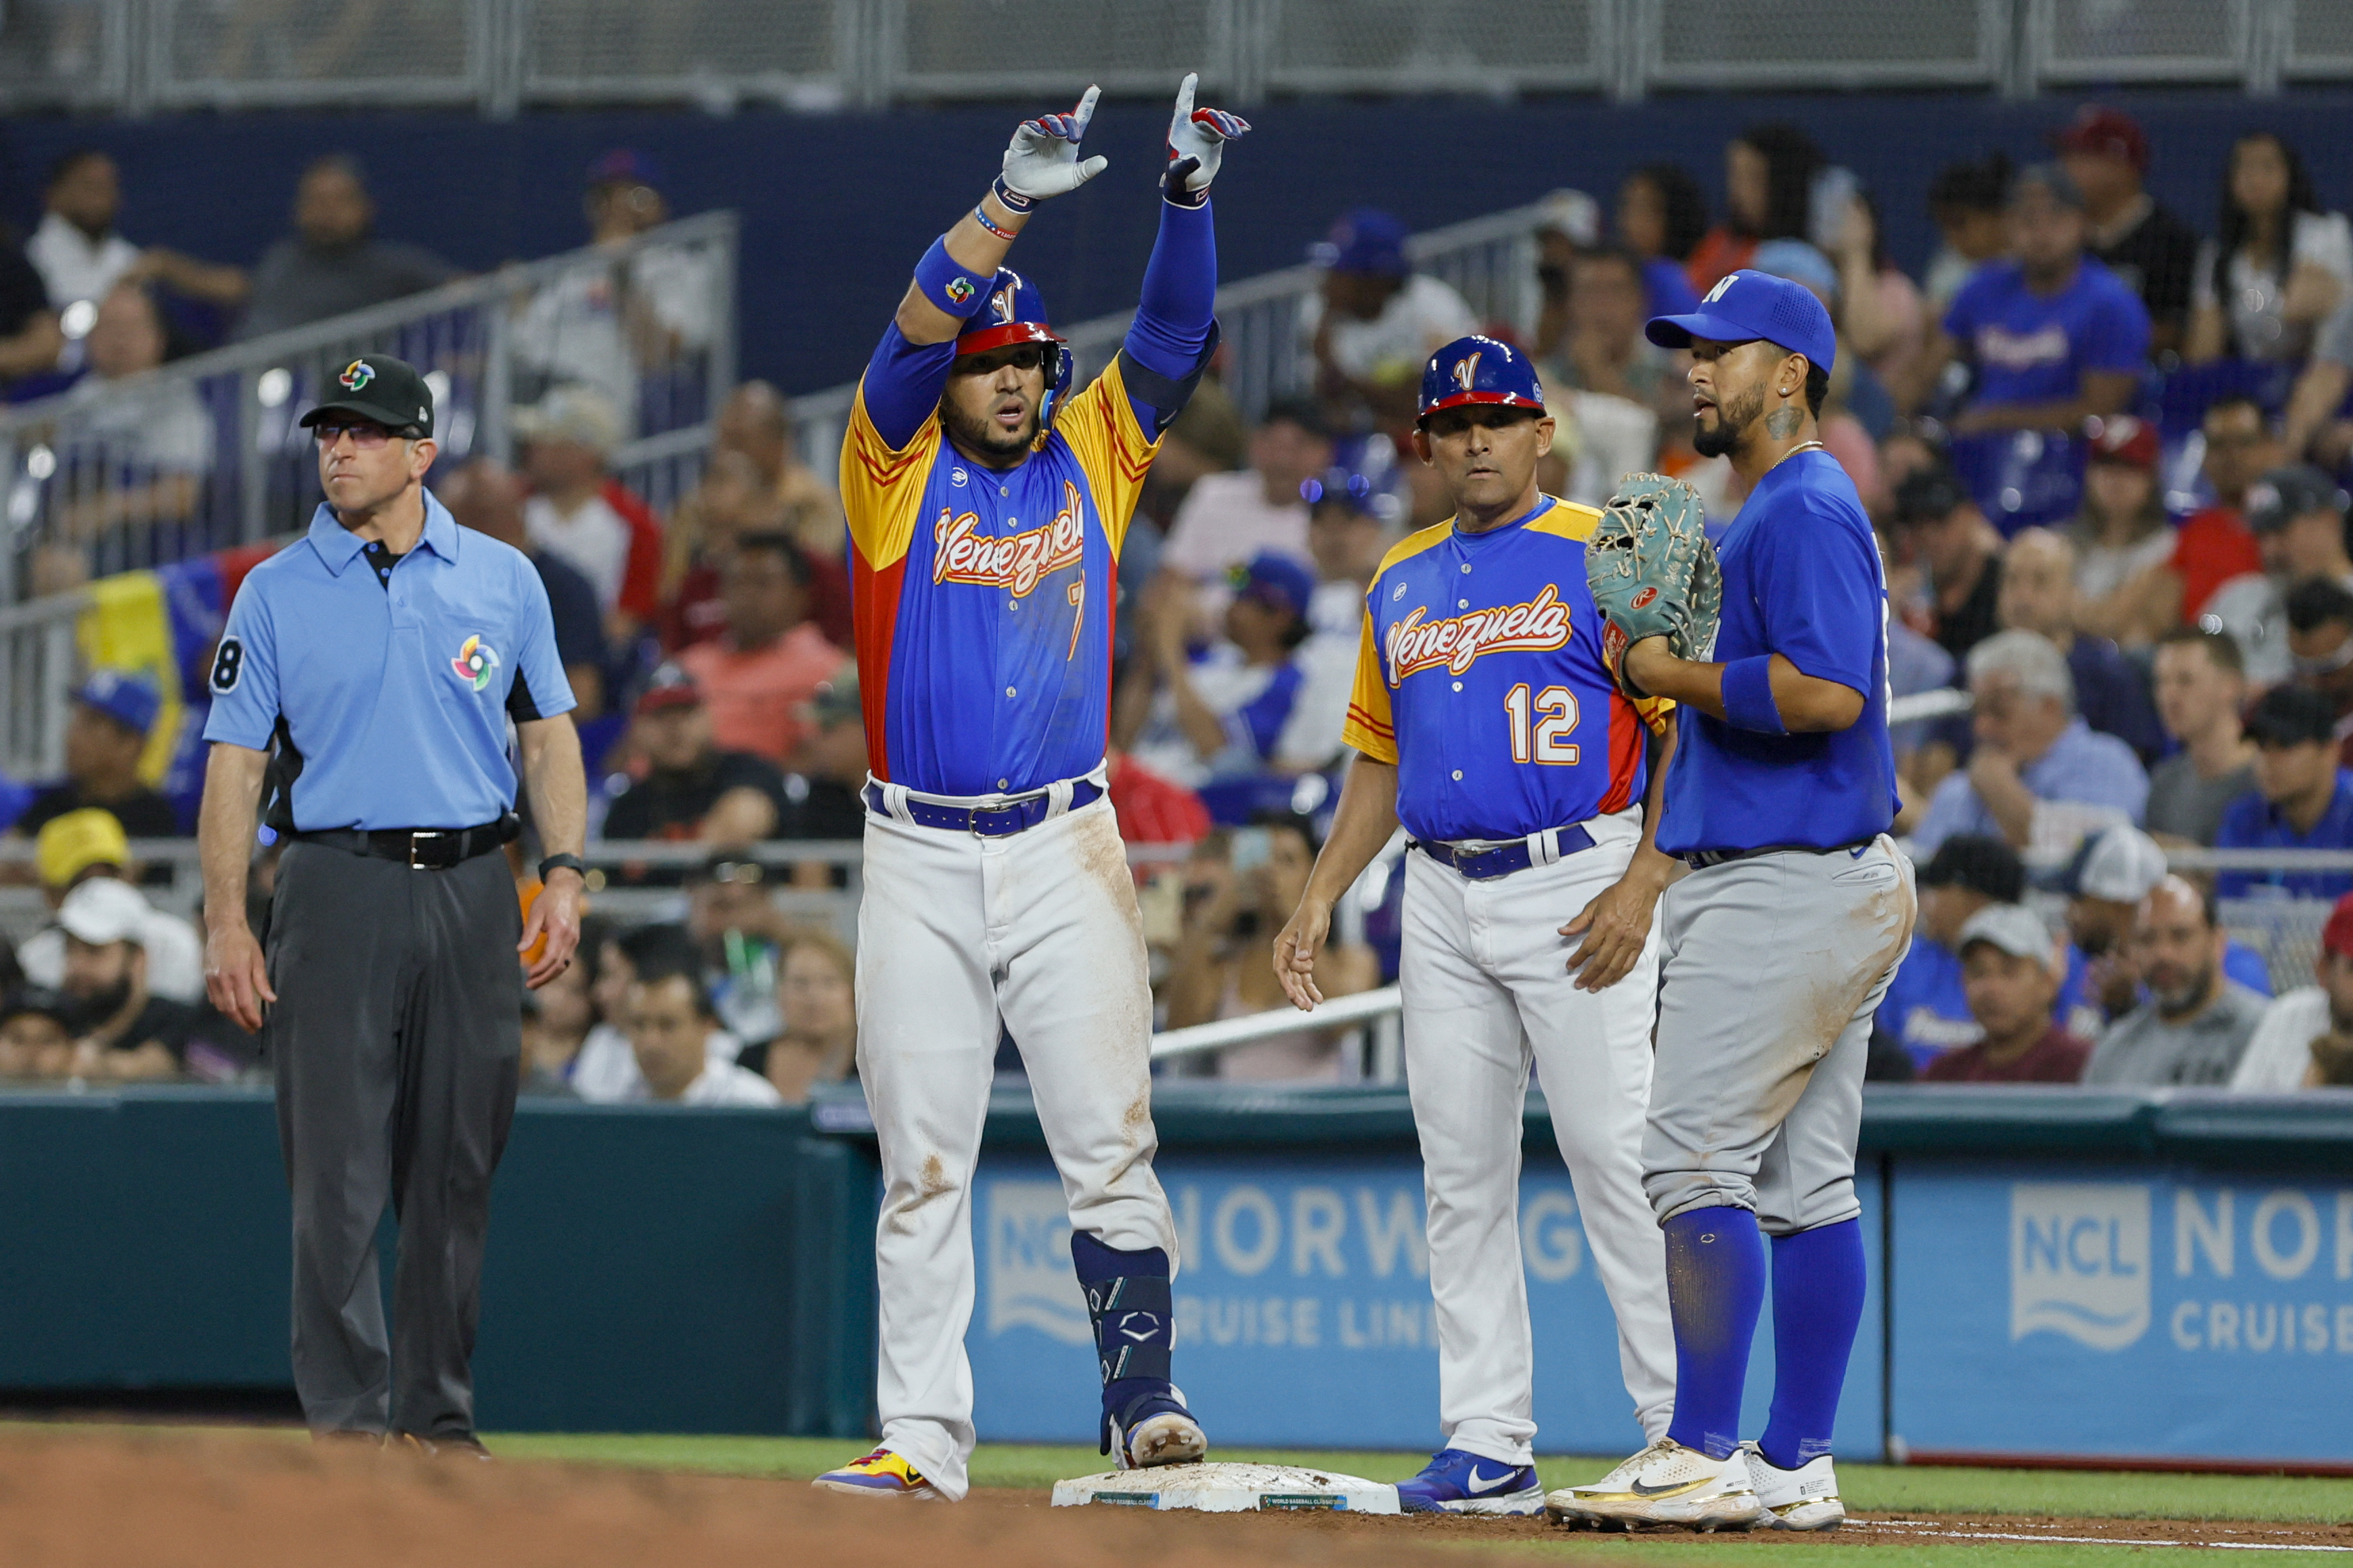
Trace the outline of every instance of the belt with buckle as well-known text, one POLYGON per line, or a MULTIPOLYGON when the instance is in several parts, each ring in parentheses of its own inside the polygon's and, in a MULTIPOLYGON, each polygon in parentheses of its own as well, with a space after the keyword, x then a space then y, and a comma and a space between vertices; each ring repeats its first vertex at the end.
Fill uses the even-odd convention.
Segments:
MULTIPOLYGON (((1024 832, 1046 821, 1051 809, 1050 793, 1042 791, 996 804, 966 807, 923 801, 910 794, 904 802, 908 818, 919 826, 942 830, 970 833, 980 837, 1006 837, 1024 832)), ((1074 782, 1067 809, 1073 812, 1094 802, 1105 794, 1103 787, 1084 779, 1074 782)), ((879 816, 891 816, 881 784, 869 782, 860 795, 869 809, 879 816)))
MULTIPOLYGON (((1443 841, 1414 841, 1414 847, 1471 880, 1494 880, 1538 864, 1531 841, 1524 839, 1484 850, 1468 852, 1443 841)), ((1585 826, 1578 825, 1533 837, 1538 839, 1551 837, 1556 847, 1554 860, 1593 847, 1595 842, 1585 826)))
POLYGON ((1873 838, 1828 847, 1797 844, 1777 844, 1739 850, 1714 850, 1685 853, 1680 857, 1692 868, 1700 869, 1774 854, 1795 853, 1820 856, 1842 853, 1858 855, 1876 841, 1873 838))
POLYGON ((521 835, 520 818, 511 813, 497 822, 462 829, 332 830, 297 832, 292 836, 296 841, 316 844, 354 854, 400 862, 418 870, 447 869, 502 847, 521 835))

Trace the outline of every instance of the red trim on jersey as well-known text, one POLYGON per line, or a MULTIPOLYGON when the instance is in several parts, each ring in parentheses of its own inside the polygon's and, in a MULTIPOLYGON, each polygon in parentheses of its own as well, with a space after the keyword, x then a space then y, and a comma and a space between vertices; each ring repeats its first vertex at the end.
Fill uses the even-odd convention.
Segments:
POLYGON ((1624 810, 1632 803, 1634 781, 1643 757, 1645 726, 1630 700, 1613 687, 1606 710, 1609 731, 1608 749, 1611 780, 1610 787, 1596 806, 1596 815, 1608 815, 1624 810))
POLYGON ((1369 731, 1384 739, 1393 740, 1395 731, 1392 725, 1378 719, 1353 701, 1346 708, 1346 717, 1369 731))
POLYGON ((851 592, 855 649, 871 771, 879 780, 890 780, 886 723, 889 674, 906 562, 906 556, 876 573, 854 545, 850 552, 853 569, 851 592))

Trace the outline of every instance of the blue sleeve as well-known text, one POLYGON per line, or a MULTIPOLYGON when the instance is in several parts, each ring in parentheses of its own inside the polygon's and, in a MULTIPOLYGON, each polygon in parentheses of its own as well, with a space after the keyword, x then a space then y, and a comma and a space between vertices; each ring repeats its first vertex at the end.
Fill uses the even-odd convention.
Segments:
POLYGON ((1303 680, 1303 668, 1294 660, 1284 663, 1258 697, 1233 714, 1228 721, 1229 733, 1237 743, 1245 743, 1261 760, 1271 757, 1287 722, 1303 680))
POLYGON ((860 390, 869 419, 886 445, 894 452, 906 447, 938 406, 955 355, 954 341, 919 345, 907 341, 894 320, 887 326, 861 380, 860 390))
POLYGON ((1155 437, 1177 416, 1214 342, 1217 259, 1211 203, 1191 209, 1163 200, 1157 237, 1145 270, 1137 311, 1124 343, 1126 359, 1150 374, 1125 378, 1139 426, 1155 437))
POLYGON ((269 748, 280 713, 279 671, 274 626, 261 591, 264 575, 258 572, 248 574, 239 589, 212 664, 208 683, 212 704, 204 729, 205 741, 224 742, 259 751, 269 748))
POLYGON ((1845 685, 1868 699, 1874 695, 1876 657, 1884 624, 1884 603, 1876 552, 1865 525, 1811 507, 1809 514, 1762 532, 1767 550, 1760 595, 1768 651, 1783 655, 1804 675, 1845 685))
POLYGON ((1965 357, 1973 351, 1975 330, 1981 302, 1986 292, 1989 268, 1980 268, 1968 279, 1957 292, 1941 323, 1943 331, 1958 344, 1965 357))
POLYGON ((2151 331, 2147 311, 2137 294, 2120 285, 2099 289, 2085 321, 2081 342, 2076 346, 2081 369, 2091 372, 2138 372, 2147 362, 2151 331))
MULTIPOLYGON (((2261 847, 2259 826, 2263 803, 2260 794, 2252 790, 2237 797, 2226 809, 2215 835, 2213 848, 2249 848, 2261 847)), ((2244 898, 2255 880, 2255 874, 2242 870, 2222 870, 2216 874, 2215 889, 2217 899, 2244 898)))
POLYGON ((577 705, 558 650, 548 595, 536 569, 519 552, 514 553, 516 618, 512 674, 506 704, 510 715, 519 722, 550 719, 570 710, 577 705))

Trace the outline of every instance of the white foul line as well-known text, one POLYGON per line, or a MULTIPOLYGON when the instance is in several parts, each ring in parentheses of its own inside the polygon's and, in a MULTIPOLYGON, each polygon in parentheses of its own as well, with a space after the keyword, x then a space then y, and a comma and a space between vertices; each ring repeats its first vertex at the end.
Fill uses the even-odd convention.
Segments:
POLYGON ((2220 1542, 2090 1537, 1935 1529, 1926 1521, 1890 1520, 1855 1521, 1877 1528, 1895 1528, 1911 1533, 1949 1539, 2096 1544, 2126 1547, 2175 1547, 2206 1549, 2332 1552, 2353 1552, 2353 1546, 2321 1544, 2220 1542))

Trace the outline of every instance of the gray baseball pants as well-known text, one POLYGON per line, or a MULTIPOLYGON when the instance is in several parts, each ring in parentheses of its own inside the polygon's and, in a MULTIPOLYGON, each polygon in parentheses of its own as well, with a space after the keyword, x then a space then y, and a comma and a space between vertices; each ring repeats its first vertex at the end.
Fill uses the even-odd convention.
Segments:
POLYGON ((315 1431, 407 1432, 432 1438, 473 1432, 471 1366, 491 1178, 512 1120, 520 1056, 520 904, 505 857, 492 852, 438 871, 296 841, 284 851, 272 908, 267 963, 277 998, 265 1027, 277 1077, 277 1110, 292 1203, 292 1369, 308 1425, 315 1431), (400 1222, 391 1336, 387 1337, 375 1240, 387 1201, 400 1222))
POLYGON ((1645 1192, 1661 1224, 1691 1209, 1731 1205, 1753 1210, 1767 1235, 1785 1235, 1841 1222, 1861 1213, 1852 1180, 1872 1018, 1908 944, 1917 908, 1911 866, 1884 835, 1853 851, 1776 853, 1697 869, 1672 885, 1662 900, 1663 957, 1652 1083, 1642 1154, 1645 1192))

